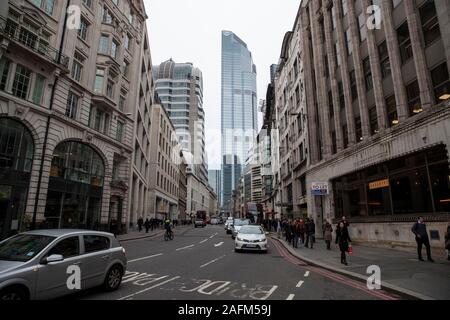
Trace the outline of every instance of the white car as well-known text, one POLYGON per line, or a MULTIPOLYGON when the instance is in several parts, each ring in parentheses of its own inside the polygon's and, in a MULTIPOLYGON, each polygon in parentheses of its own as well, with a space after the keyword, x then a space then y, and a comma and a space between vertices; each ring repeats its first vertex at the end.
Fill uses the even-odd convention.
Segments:
POLYGON ((259 226, 255 225, 245 225, 240 228, 239 232, 236 237, 235 242, 235 251, 238 252, 244 250, 259 251, 267 253, 268 247, 267 241, 266 234, 263 229, 259 226))
POLYGON ((234 221, 232 227, 232 239, 234 240, 239 232, 242 226, 249 225, 250 225, 250 220, 248 219, 234 219, 234 221))
POLYGON ((228 218, 225 223, 224 227, 226 231, 227 234, 231 234, 232 232, 233 220, 232 216, 231 218, 228 218))

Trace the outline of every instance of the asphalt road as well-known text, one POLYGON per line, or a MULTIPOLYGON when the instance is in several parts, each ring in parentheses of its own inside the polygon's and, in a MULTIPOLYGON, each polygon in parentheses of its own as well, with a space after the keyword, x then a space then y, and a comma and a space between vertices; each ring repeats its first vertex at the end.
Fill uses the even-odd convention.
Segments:
POLYGON ((127 252, 128 264, 121 288, 113 293, 106 293, 98 289, 83 292, 71 297, 79 299, 114 300, 285 300, 306 300, 310 299, 329 300, 350 300, 397 299, 401 297, 382 291, 370 291, 365 284, 322 269, 309 266, 291 255, 277 241, 269 240, 269 253, 235 253, 231 236, 226 234, 223 226, 209 226, 205 228, 192 228, 175 231, 174 241, 165 242, 162 237, 124 242, 123 245, 127 252))

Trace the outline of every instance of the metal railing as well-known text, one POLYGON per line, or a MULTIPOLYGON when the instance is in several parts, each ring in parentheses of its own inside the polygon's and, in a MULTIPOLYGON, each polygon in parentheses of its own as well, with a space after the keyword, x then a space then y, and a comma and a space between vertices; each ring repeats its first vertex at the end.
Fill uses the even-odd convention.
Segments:
MULTIPOLYGON (((69 58, 54 48, 40 41, 41 39, 26 28, 20 26, 19 23, 1 16, 0 17, 0 35, 10 40, 18 43, 21 45, 26 47, 32 51, 50 60, 55 63, 67 68, 69 63, 69 58), (30 34, 36 37, 26 37, 26 31, 30 34)), ((48 40, 42 39, 46 41, 48 40)))

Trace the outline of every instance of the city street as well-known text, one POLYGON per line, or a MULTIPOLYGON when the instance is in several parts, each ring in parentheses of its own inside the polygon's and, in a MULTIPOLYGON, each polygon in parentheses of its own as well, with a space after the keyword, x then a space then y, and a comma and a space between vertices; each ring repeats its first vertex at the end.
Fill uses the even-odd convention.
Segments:
POLYGON ((83 292, 67 298, 110 300, 217 300, 266 300, 351 299, 377 299, 388 300, 402 298, 385 292, 368 290, 365 283, 356 281, 318 268, 308 266, 301 261, 293 257, 277 242, 269 240, 269 253, 235 253, 233 249, 234 241, 225 232, 223 226, 209 226, 205 228, 189 228, 175 230, 175 237, 173 241, 166 242, 160 237, 123 242, 127 251, 128 265, 121 288, 117 292, 106 293, 98 289, 83 292))

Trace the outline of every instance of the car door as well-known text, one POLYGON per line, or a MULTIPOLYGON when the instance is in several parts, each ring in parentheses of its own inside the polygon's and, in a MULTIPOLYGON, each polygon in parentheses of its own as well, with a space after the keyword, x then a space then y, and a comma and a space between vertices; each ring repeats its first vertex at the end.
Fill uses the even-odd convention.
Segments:
POLYGON ((111 256, 111 243, 109 237, 94 234, 90 235, 83 235, 84 250, 83 253, 83 264, 86 271, 82 274, 83 282, 88 287, 92 287, 97 286, 103 283, 103 278, 107 270, 111 256))
POLYGON ((80 244, 80 240, 79 236, 70 236, 60 240, 56 243, 44 254, 43 259, 55 254, 62 255, 64 260, 57 262, 42 264, 39 265, 38 276, 36 289, 37 299, 49 299, 65 295, 72 292, 67 285, 67 281, 70 275, 67 273, 69 266, 78 265, 81 269, 80 244))

